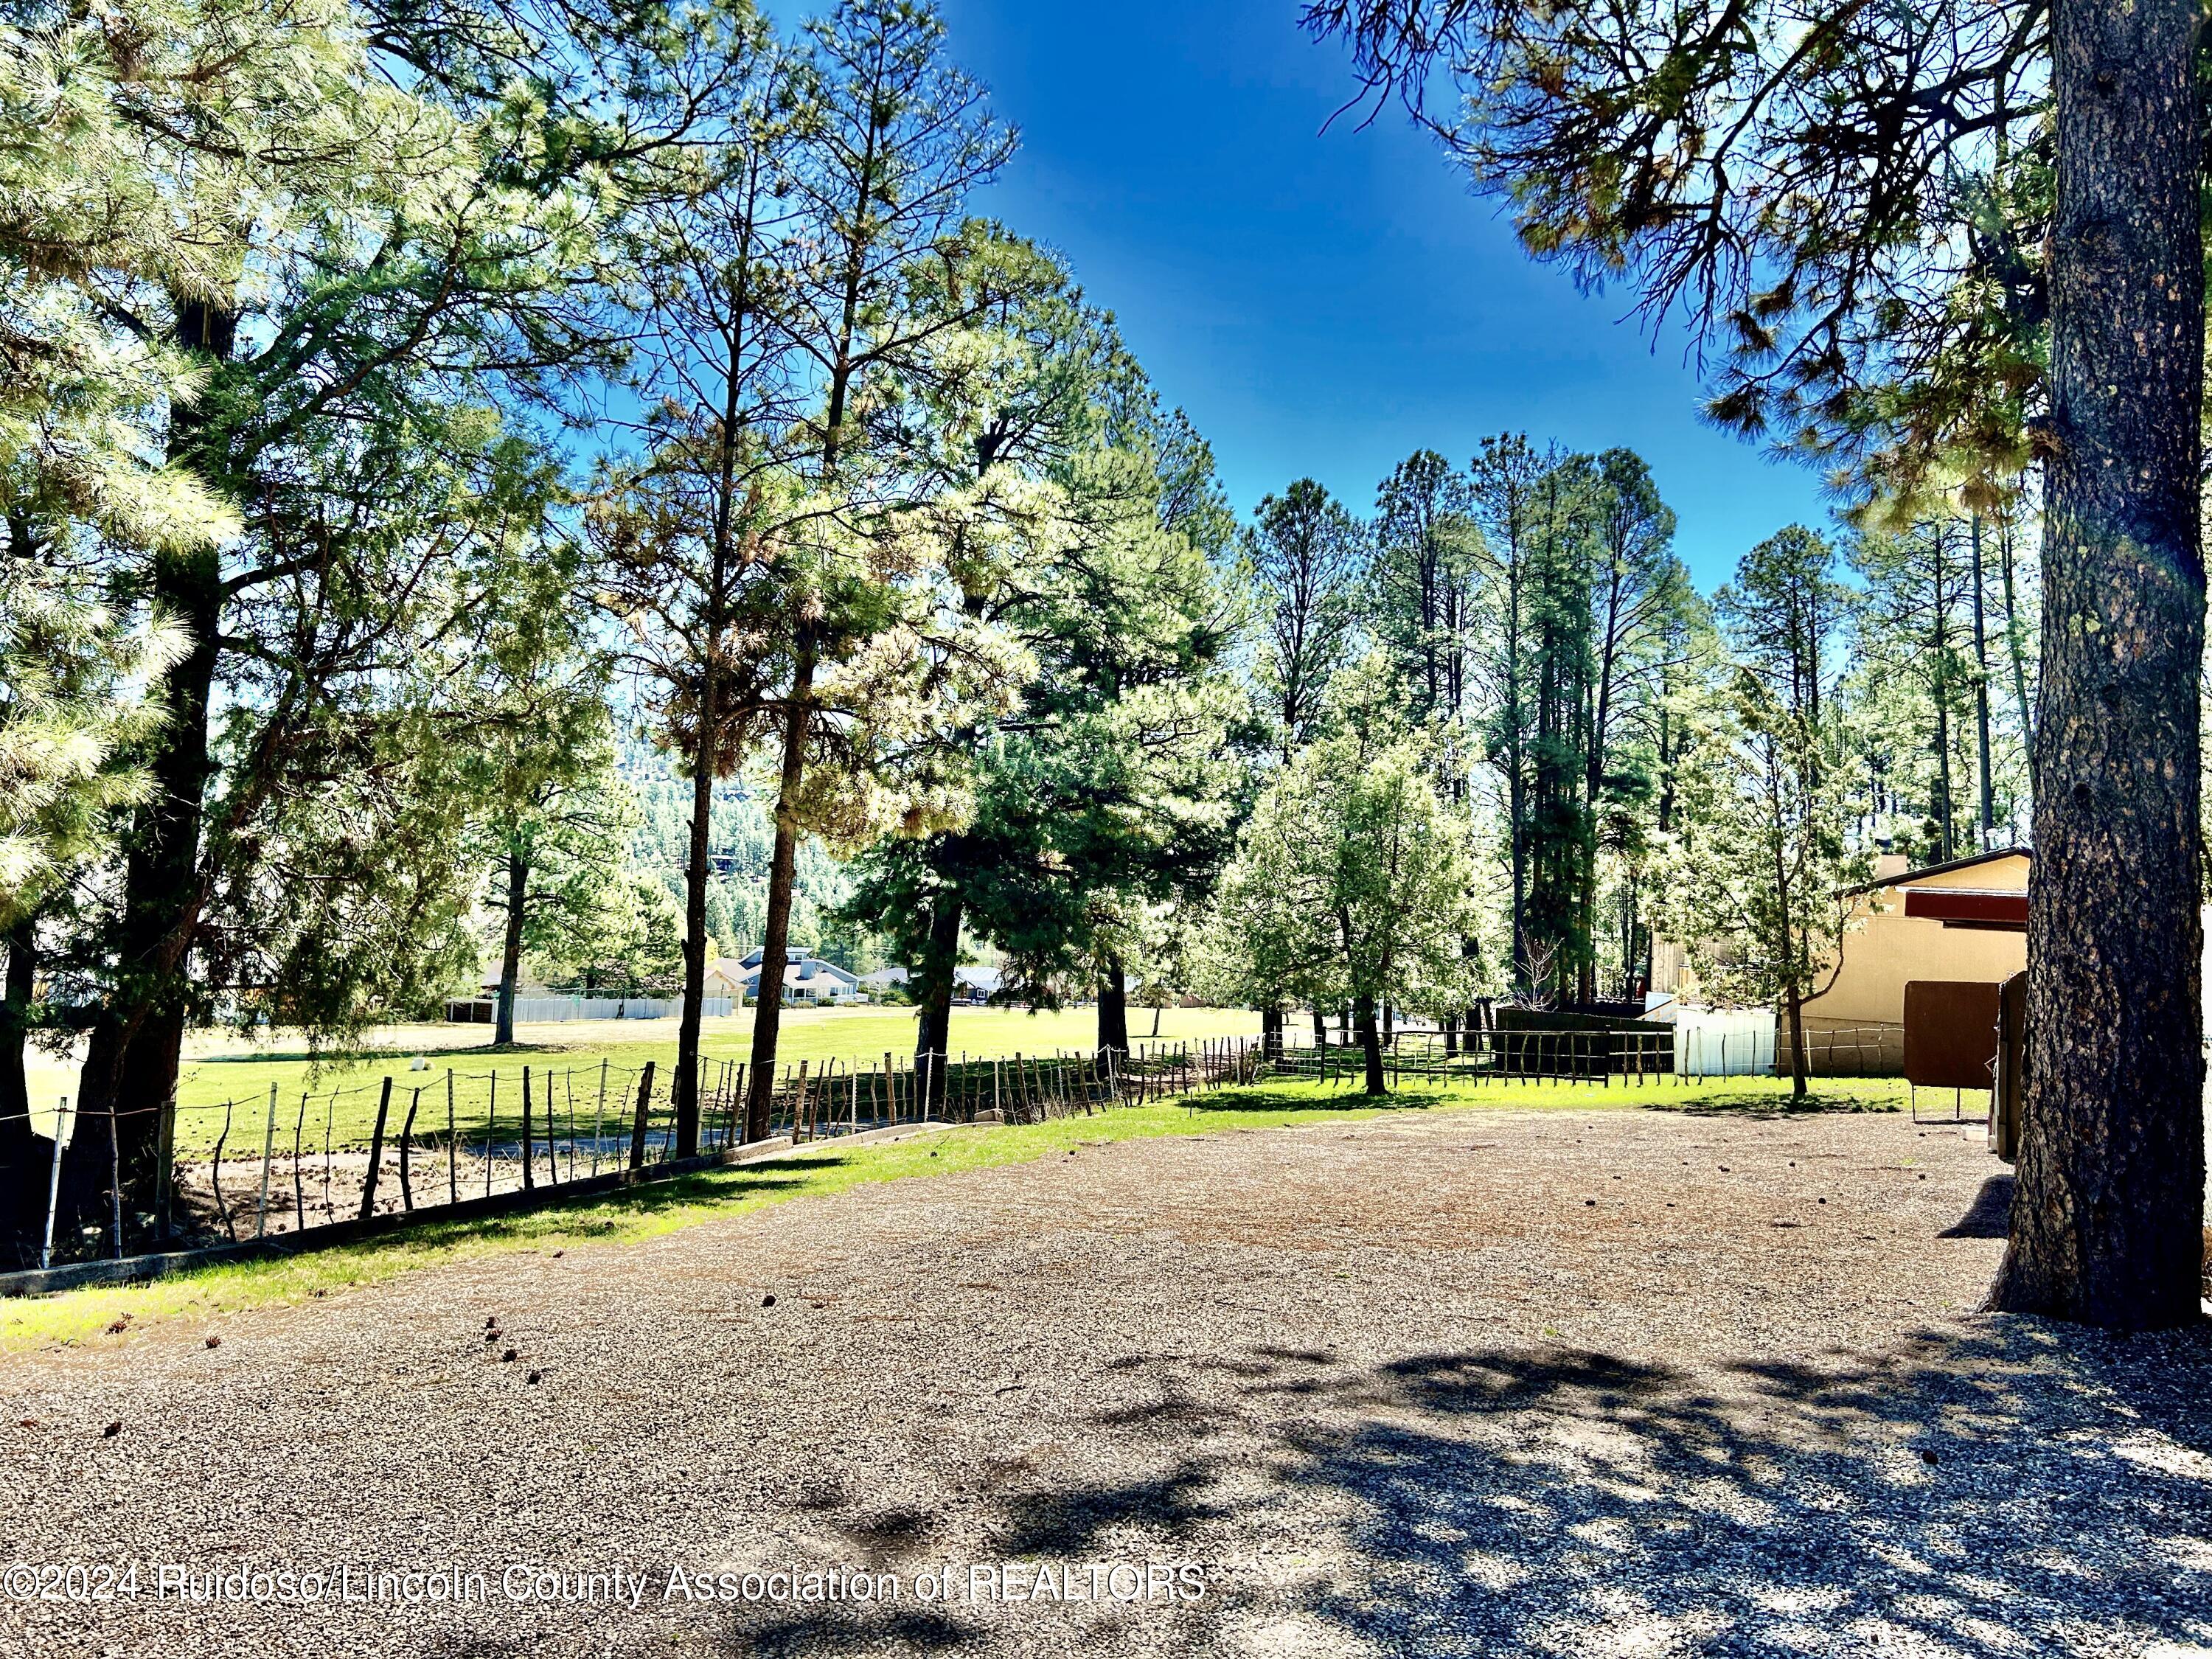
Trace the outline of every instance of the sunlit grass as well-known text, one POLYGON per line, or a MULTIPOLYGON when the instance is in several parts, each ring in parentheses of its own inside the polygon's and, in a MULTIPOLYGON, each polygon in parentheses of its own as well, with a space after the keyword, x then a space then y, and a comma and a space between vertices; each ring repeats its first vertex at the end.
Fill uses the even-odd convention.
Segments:
MULTIPOLYGON (((1384 1101, 1373 1101, 1343 1084, 1278 1081, 1024 1127, 988 1127, 926 1133, 898 1142, 840 1146, 835 1140, 776 1162, 714 1171, 526 1213, 474 1221, 428 1222, 399 1235, 292 1256, 210 1267, 143 1285, 94 1289, 0 1304, 0 1350, 119 1340, 103 1334, 125 1315, 131 1331, 168 1319, 207 1319, 254 1306, 297 1303, 378 1283, 441 1262, 529 1250, 567 1249, 640 1240, 798 1199, 830 1196, 862 1185, 1025 1163, 1090 1144, 1171 1135, 1283 1128, 1398 1111, 1609 1108, 1780 1112, 1790 1109, 1788 1079, 1730 1078, 1700 1085, 1653 1080, 1632 1087, 1553 1081, 1425 1087, 1413 1082, 1384 1101)), ((1896 1110, 1905 1088, 1897 1079, 1822 1079, 1817 1109, 1896 1110)))

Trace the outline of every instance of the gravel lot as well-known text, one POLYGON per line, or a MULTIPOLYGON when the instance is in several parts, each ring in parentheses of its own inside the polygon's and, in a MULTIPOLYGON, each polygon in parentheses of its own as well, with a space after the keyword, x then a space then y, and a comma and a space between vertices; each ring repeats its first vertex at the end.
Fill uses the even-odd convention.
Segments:
POLYGON ((1782 1120, 1493 1109, 1087 1147, 1046 1164, 862 1189, 634 1244, 471 1261, 295 1308, 165 1325, 88 1350, 0 1360, 0 1561, 137 1564, 139 1595, 96 1604, 0 1601, 0 1651, 39 1654, 1712 1654, 2175 1655, 2212 1646, 2212 1341, 2204 1331, 2129 1340, 1972 1312, 1998 1255, 2004 1188, 1978 1141, 1888 1115, 1782 1120), (349 1568, 356 1595, 374 1569, 483 1572, 488 1602, 179 1603, 155 1596, 161 1563, 196 1573, 349 1568), (708 1603, 665 1598, 672 1565, 693 1574, 848 1571, 897 1576, 896 1600, 708 1603), (508 1566, 596 1577, 596 1604, 505 1597, 508 1566), (640 1607, 606 1602, 617 1564, 645 1579, 640 1607), (1030 1565, 971 1581, 970 1564, 1030 1565))

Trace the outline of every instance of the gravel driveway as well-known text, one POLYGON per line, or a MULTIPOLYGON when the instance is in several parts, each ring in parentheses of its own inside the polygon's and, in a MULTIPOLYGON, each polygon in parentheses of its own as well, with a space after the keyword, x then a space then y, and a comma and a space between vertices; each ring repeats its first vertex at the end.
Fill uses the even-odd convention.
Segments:
POLYGON ((2172 1655, 2212 1645, 2212 1342, 2204 1331, 2129 1340, 1972 1312, 2000 1250, 2003 1170, 1972 1139, 1887 1115, 1786 1120, 1492 1109, 1091 1146, 1043 1164, 866 1188, 635 1243, 460 1263, 295 1308, 166 1325, 89 1350, 0 1360, 0 1562, 137 1564, 137 1595, 102 1601, 0 1601, 0 1651, 39 1654, 1717 1654, 2172 1655), (195 1605, 159 1595, 165 1563, 236 1596, 195 1605), (328 1572, 315 1594, 234 1574, 328 1572))

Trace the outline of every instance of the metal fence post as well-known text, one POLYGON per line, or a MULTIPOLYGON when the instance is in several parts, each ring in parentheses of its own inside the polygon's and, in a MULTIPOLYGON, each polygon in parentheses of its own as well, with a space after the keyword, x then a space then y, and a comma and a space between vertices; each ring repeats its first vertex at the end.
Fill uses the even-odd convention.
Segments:
POLYGON ((116 1103, 111 1100, 107 1114, 110 1127, 111 1148, 111 1194, 115 1260, 120 1261, 124 1255, 119 1170, 119 1114, 116 1103))
POLYGON ((58 1097, 48 1204, 40 1265, 42 1271, 51 1266, 64 1149, 68 1137, 70 1115, 68 1097, 58 1097))
POLYGON ((256 1238, 265 1237, 270 1169, 273 1155, 274 1121, 278 1096, 278 1085, 272 1081, 270 1091, 264 1127, 264 1160, 258 1200, 256 1231, 256 1238))

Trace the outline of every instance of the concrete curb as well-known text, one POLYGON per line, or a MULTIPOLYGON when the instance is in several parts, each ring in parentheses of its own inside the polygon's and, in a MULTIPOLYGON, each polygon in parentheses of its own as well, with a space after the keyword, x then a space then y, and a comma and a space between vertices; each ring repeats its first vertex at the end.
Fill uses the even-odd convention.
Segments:
POLYGON ((191 1249, 0 1273, 0 1298, 37 1296, 94 1286, 148 1282, 207 1267, 294 1255, 450 1221, 465 1221, 555 1207, 574 1200, 660 1183, 720 1169, 777 1162, 839 1146, 878 1145, 963 1126, 935 1120, 882 1127, 797 1145, 784 1136, 725 1151, 653 1164, 635 1171, 624 1169, 550 1187, 503 1193, 416 1210, 331 1223, 301 1231, 191 1249))

